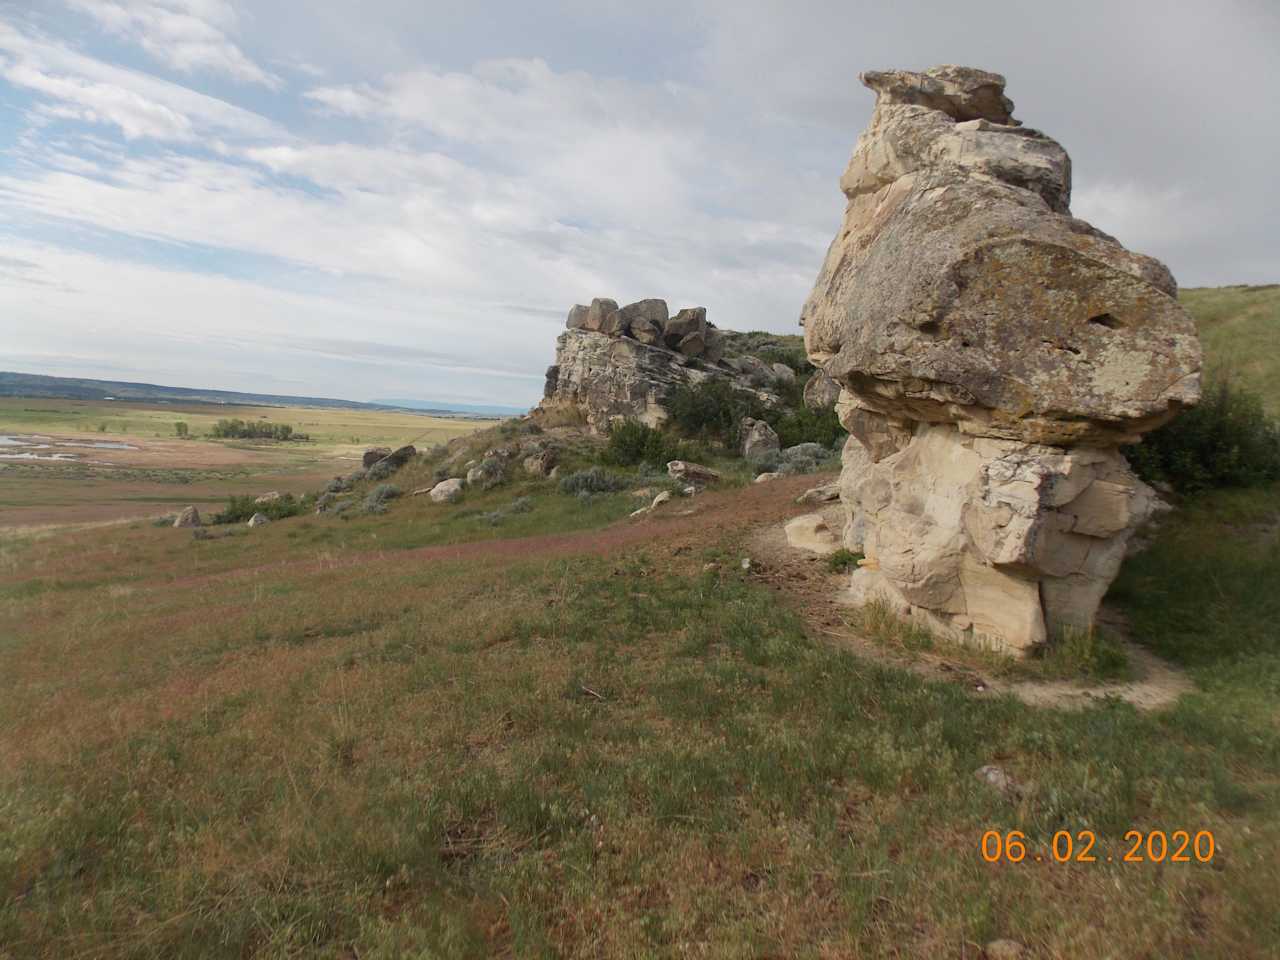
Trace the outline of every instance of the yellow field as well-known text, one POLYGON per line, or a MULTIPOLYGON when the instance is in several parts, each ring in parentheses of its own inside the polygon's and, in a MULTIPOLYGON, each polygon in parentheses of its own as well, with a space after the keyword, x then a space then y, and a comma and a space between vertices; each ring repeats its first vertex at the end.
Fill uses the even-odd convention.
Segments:
POLYGON ((190 503, 207 511, 231 496, 275 490, 297 493, 315 489, 333 475, 352 472, 367 446, 398 446, 413 442, 422 449, 474 431, 485 422, 405 413, 299 407, 275 407, 63 400, 39 398, 4 398, 0 400, 0 436, 40 437, 42 446, 2 448, 0 458, 27 451, 43 459, 0 459, 0 528, 105 522, 173 512, 190 503), (283 422, 310 436, 308 443, 209 439, 208 433, 218 419, 283 422), (180 439, 175 423, 185 422, 190 436, 180 439), (82 445, 103 442, 127 447, 96 448, 82 445), (54 454, 72 459, 46 460, 54 454))

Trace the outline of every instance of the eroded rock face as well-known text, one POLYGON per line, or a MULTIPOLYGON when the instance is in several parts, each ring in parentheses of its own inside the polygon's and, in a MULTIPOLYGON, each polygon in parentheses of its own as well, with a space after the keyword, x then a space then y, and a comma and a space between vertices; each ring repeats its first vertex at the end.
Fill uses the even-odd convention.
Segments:
POLYGON ((686 308, 669 317, 667 303, 659 298, 642 300, 619 308, 612 299, 596 298, 590 306, 576 305, 569 312, 565 332, 557 339, 556 362, 547 370, 544 397, 534 416, 545 417, 563 409, 581 415, 592 429, 604 432, 614 419, 631 418, 656 427, 668 418, 664 402, 675 388, 715 378, 733 379, 741 389, 758 393, 765 402, 771 400, 744 380, 736 369, 723 362, 725 336, 707 321, 705 307, 686 308))
POLYGON ((1166 268, 1070 215, 1071 164, 1060 144, 1013 119, 1002 76, 949 65, 921 73, 894 71, 863 74, 863 82, 877 93, 876 109, 840 182, 848 202, 845 219, 802 314, 809 358, 842 388, 837 410, 849 434, 840 486, 847 511, 845 545, 864 549, 869 563, 853 576, 854 599, 881 598, 941 629, 1007 649, 1024 649, 1064 626, 1087 626, 1120 564, 1129 536, 1152 510, 1153 493, 1133 475, 1116 448, 1171 418, 1199 398, 1200 349, 1192 322, 1176 301, 1176 284, 1166 268))

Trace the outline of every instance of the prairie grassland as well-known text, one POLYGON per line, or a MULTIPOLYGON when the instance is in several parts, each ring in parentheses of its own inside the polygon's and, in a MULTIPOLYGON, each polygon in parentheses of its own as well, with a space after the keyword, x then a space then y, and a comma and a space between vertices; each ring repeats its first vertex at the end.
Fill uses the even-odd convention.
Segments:
POLYGON ((1189 288, 1181 291, 1179 299, 1196 320, 1210 369, 1227 373, 1260 394, 1272 416, 1280 416, 1280 329, 1280 283, 1267 286, 1240 286, 1209 288, 1189 288))
POLYGON ((269 490, 298 493, 317 488, 336 473, 348 472, 368 445, 398 446, 413 441, 424 448, 470 433, 485 422, 380 411, 61 400, 42 398, 0 398, 0 434, 28 434, 128 442, 134 450, 56 449, 80 454, 78 462, 0 462, 0 528, 103 522, 175 511, 190 503, 205 511, 233 495, 260 494, 269 490), (310 435, 310 442, 214 441, 206 433, 219 418, 257 420, 264 417, 310 435), (174 428, 178 420, 187 424, 192 439, 177 439, 174 428))
POLYGON ((1188 667, 1201 690, 1160 715, 1109 702, 1075 713, 1044 711, 860 659, 809 635, 789 600, 739 568, 743 499, 795 496, 785 483, 703 495, 697 515, 623 549, 537 552, 532 541, 507 540, 457 553, 392 549, 601 525, 635 505, 625 493, 582 501, 533 480, 445 507, 402 498, 384 516, 298 518, 209 540, 143 524, 75 537, 12 540, 0 546, 0 955, 16 957, 346 957, 981 956, 981 945, 1001 936, 1025 943, 1031 956, 1273 957, 1280 948, 1280 698, 1280 595, 1261 587, 1280 578, 1279 493, 1205 499, 1127 569, 1118 589, 1139 639, 1188 667), (985 830, 1022 830, 1045 858, 1055 830, 1096 830, 1096 863, 985 863, 978 851, 985 830), (1120 863, 1127 829, 1214 831, 1213 863, 1120 863), (994 762, 1023 784, 1020 796, 1002 796, 974 778, 976 768, 994 762), (486 520, 515 494, 532 498, 530 512, 486 520))

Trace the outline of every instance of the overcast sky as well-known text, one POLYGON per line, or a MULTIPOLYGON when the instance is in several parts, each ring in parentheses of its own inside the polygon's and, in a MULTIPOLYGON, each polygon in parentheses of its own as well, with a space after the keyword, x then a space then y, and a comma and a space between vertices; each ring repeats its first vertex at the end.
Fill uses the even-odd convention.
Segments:
POLYGON ((276 393, 524 404, 535 402, 568 306, 598 296, 706 305, 717 326, 790 332, 844 210, 837 182, 874 99, 856 78, 865 69, 960 63, 1005 73, 1018 118, 1062 141, 1075 162, 1074 212, 1171 266, 1183 286, 1280 281, 1280 116, 1280 4, 1274 0, 1010 2, 595 0, 439 3, 405 0, 0 0, 0 369, 276 393))

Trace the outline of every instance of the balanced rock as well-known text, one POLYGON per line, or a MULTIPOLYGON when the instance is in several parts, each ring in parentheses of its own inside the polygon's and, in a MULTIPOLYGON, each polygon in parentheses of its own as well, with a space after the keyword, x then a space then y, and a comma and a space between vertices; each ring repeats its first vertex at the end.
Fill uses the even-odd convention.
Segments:
POLYGON ((199 527, 203 524, 197 509, 194 505, 190 505, 183 508, 174 520, 173 527, 177 528, 194 527, 199 527))
POLYGON ((802 314, 808 357, 842 389, 836 411, 852 438, 845 448, 841 485, 848 526, 862 525, 867 564, 852 576, 855 602, 880 597, 903 613, 956 637, 1018 652, 1066 627, 1089 625, 1135 530, 1151 512, 1155 495, 1131 471, 1118 450, 1198 401, 1201 354, 1193 323, 1176 301, 1176 285, 1167 268, 1070 215, 1070 160, 1058 142, 1015 121, 1002 76, 947 65, 923 72, 866 72, 862 82, 878 94, 874 112, 840 181, 847 203, 845 218, 802 314))
POLYGON ((741 454, 747 461, 763 461, 778 453, 780 446, 778 435, 766 421, 744 417, 740 424, 739 434, 741 438, 741 454))
MULTIPOLYGON (((618 303, 610 298, 594 298, 588 308, 585 316, 581 320, 581 329, 599 332, 603 330, 607 318, 618 311, 618 303)), ((573 315, 571 310, 571 320, 573 315)))

